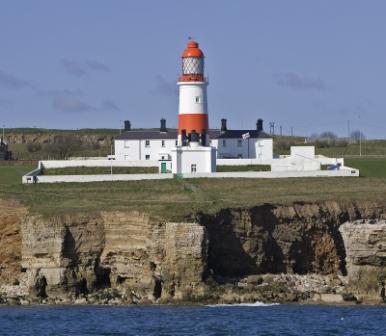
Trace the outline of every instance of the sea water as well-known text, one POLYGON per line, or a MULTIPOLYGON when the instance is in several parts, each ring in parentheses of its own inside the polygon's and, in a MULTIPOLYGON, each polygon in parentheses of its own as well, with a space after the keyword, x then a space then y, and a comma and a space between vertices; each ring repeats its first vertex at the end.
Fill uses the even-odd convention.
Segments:
POLYGON ((206 336, 213 335, 305 335, 309 336, 318 335, 378 335, 386 335, 386 307, 380 306, 328 306, 306 305, 265 305, 261 303, 243 305, 182 306, 25 306, 0 306, 0 335, 56 335, 60 336, 91 335, 169 335, 201 335, 206 336))

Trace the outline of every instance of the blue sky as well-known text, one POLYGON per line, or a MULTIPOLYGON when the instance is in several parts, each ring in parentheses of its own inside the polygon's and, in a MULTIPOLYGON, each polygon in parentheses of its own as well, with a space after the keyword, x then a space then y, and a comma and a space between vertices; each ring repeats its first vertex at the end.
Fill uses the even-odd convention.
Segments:
POLYGON ((177 92, 176 81, 180 68, 180 56, 189 36, 193 36, 200 44, 206 56, 206 71, 210 81, 208 93, 210 127, 219 127, 221 117, 228 118, 228 128, 253 128, 257 118, 264 118, 266 130, 270 121, 274 121, 278 131, 280 124, 288 135, 292 126, 295 134, 308 135, 328 130, 343 136, 347 134, 348 119, 352 130, 360 128, 370 138, 385 138, 386 112, 385 92, 386 84, 386 2, 381 0, 362 1, 354 0, 299 0, 265 1, 167 0, 161 1, 97 0, 67 1, 45 0, 24 1, 0 0, 0 123, 10 127, 90 128, 105 127, 117 128, 128 118, 134 127, 158 127, 160 117, 166 117, 169 128, 177 124, 177 92))

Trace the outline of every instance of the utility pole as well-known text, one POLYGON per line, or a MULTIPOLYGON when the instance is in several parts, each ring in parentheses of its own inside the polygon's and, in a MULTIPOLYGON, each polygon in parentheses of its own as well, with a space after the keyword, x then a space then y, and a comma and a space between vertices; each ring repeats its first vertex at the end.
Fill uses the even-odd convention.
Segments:
POLYGON ((359 131, 359 155, 362 156, 362 133, 363 132, 359 131))
POLYGON ((279 129, 280 127, 280 136, 282 136, 282 126, 280 125, 279 129))
POLYGON ((270 129, 270 134, 273 135, 275 134, 275 129, 274 131, 275 123, 276 122, 271 122, 269 123, 270 129))
POLYGON ((293 127, 291 127, 291 135, 293 138, 293 127))
POLYGON ((362 134, 361 130, 360 115, 358 115, 359 123, 359 156, 362 156, 362 134))
POLYGON ((5 126, 3 123, 2 136, 3 141, 5 141, 5 137, 4 139, 5 133, 5 126))
POLYGON ((113 152, 113 146, 111 143, 111 150, 110 165, 111 163, 110 168, 110 173, 112 176, 113 172, 113 162, 112 158, 113 152))
POLYGON ((350 121, 351 120, 347 120, 347 124, 348 138, 349 140, 351 137, 350 122, 350 121))

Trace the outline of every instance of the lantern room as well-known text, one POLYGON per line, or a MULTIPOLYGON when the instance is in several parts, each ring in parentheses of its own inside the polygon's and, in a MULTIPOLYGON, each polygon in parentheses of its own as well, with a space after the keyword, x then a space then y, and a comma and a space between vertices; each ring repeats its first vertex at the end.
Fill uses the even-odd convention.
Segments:
POLYGON ((190 40, 186 48, 182 54, 182 75, 178 81, 205 81, 204 74, 204 55, 202 51, 199 47, 199 44, 193 40, 190 40))

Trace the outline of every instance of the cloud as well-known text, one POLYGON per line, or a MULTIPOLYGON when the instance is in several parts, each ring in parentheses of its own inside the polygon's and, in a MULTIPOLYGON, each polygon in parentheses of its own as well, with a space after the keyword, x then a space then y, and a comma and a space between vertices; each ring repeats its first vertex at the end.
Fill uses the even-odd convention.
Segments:
POLYGON ((71 90, 67 89, 62 89, 64 90, 43 90, 39 92, 40 94, 40 95, 48 97, 68 96, 72 96, 81 97, 83 96, 83 94, 82 90, 78 89, 71 90))
POLYGON ((19 78, 13 75, 8 73, 1 70, 0 71, 0 87, 2 87, 8 89, 14 89, 31 88, 35 86, 30 82, 19 78))
POLYGON ((52 103, 53 108, 61 112, 68 113, 79 113, 96 110, 96 108, 91 105, 88 104, 80 99, 76 97, 68 96, 60 96, 53 98, 52 103))
POLYGON ((99 108, 103 111, 119 111, 120 109, 114 101, 110 100, 106 100, 101 104, 101 108, 99 108))
POLYGON ((171 96, 175 97, 178 96, 178 88, 175 82, 166 80, 165 78, 160 75, 155 76, 155 81, 156 85, 154 90, 151 90, 151 93, 156 94, 164 95, 167 96, 171 96))
POLYGON ((61 63, 67 73, 76 77, 82 77, 87 75, 92 72, 108 72, 111 70, 110 69, 106 64, 99 62, 95 60, 87 60, 83 62, 81 62, 65 59, 61 59, 61 63))
POLYGON ((54 109, 61 112, 66 113, 79 113, 96 110, 95 107, 85 102, 82 98, 84 93, 79 89, 71 90, 65 89, 63 90, 51 90, 41 91, 40 94, 51 99, 51 104, 54 109))
POLYGON ((110 72, 110 68, 105 64, 97 61, 95 60, 86 60, 85 64, 89 70, 99 71, 106 72, 110 72))
POLYGON ((323 80, 319 78, 313 78, 301 76, 294 73, 289 72, 285 73, 274 74, 273 76, 275 80, 277 85, 291 88, 295 90, 306 90, 325 91, 327 88, 323 80))
POLYGON ((84 65, 78 62, 64 59, 63 60, 62 58, 61 63, 67 73, 74 76, 79 77, 81 77, 87 75, 87 71, 85 69, 84 65))

